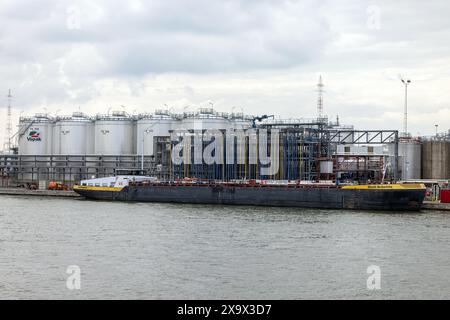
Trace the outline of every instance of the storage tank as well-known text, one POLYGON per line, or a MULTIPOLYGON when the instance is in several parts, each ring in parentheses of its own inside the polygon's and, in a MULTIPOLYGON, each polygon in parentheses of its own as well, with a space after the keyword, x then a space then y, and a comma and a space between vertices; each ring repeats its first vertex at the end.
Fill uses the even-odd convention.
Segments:
POLYGON ((70 182, 76 182, 80 180, 82 171, 81 167, 85 164, 85 155, 94 153, 93 145, 94 137, 93 133, 88 129, 92 127, 93 122, 91 118, 80 112, 75 112, 70 116, 61 116, 56 118, 53 129, 53 155, 54 177, 57 181, 70 182))
POLYGON ((154 155, 154 137, 170 137, 170 131, 173 130, 178 129, 179 125, 179 121, 171 115, 168 111, 160 110, 156 110, 154 114, 142 114, 138 116, 136 127, 137 128, 136 133, 137 138, 136 141, 136 146, 137 154, 142 155, 142 151, 144 151, 144 155, 154 155))
POLYGON ((450 179, 450 140, 443 139, 441 140, 428 140, 423 142, 422 149, 422 179, 450 179))
POLYGON ((90 135, 90 125, 92 124, 92 120, 87 116, 80 112, 76 112, 68 117, 58 117, 54 126, 54 144, 53 153, 56 155, 81 155, 90 154, 94 153, 93 146, 94 135, 90 135))
POLYGON ((323 174, 332 174, 333 172, 333 161, 327 160, 324 160, 320 161, 320 173, 323 174))
POLYGON ((232 129, 239 130, 244 130, 252 127, 252 120, 247 117, 242 113, 234 113, 230 115, 230 126, 232 129))
POLYGON ((136 144, 133 138, 134 134, 134 129, 133 120, 123 111, 116 111, 109 115, 97 115, 95 122, 95 133, 94 131, 95 142, 94 153, 97 155, 130 155, 134 153, 135 146, 136 144))
POLYGON ((206 130, 210 129, 225 130, 229 129, 232 125, 228 118, 228 114, 215 112, 212 108, 200 108, 198 112, 189 114, 185 114, 185 116, 181 122, 179 129, 190 130, 206 130))
POLYGON ((51 158, 46 156, 52 154, 53 119, 46 114, 36 114, 32 117, 21 117, 19 120, 19 130, 18 134, 19 154, 25 156, 21 158, 21 169, 19 173, 19 179, 25 182, 38 182, 47 178, 52 169, 50 159, 51 158))
POLYGON ((24 155, 48 155, 52 153, 53 120, 47 114, 36 114, 32 117, 21 117, 19 120, 19 135, 18 139, 19 147, 19 154, 24 155))
POLYGON ((420 140, 412 138, 406 139, 401 139, 398 146, 399 162, 399 169, 401 173, 401 180, 412 180, 421 178, 421 144, 420 140))

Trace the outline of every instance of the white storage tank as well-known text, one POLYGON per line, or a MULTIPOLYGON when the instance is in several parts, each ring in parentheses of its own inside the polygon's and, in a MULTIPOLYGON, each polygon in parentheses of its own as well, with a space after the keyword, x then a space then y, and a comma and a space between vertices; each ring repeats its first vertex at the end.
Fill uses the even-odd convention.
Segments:
POLYGON ((94 137, 90 132, 92 121, 89 117, 80 112, 75 112, 69 117, 58 117, 54 126, 54 144, 53 153, 56 155, 78 155, 93 154, 93 143, 94 137))
POLYGON ((230 126, 232 129, 239 130, 243 130, 248 129, 252 127, 252 121, 242 113, 232 113, 230 117, 230 126))
POLYGON ((95 130, 94 134, 95 140, 95 148, 94 153, 97 155, 129 155, 133 154, 136 145, 133 138, 134 134, 134 127, 133 120, 123 111, 116 111, 109 115, 97 115, 95 122, 95 130))
POLYGON ((47 114, 35 114, 35 117, 22 117, 19 121, 19 154, 24 155, 49 155, 52 153, 53 121, 47 114))
POLYGON ((19 177, 25 181, 32 181, 36 182, 45 178, 50 170, 51 163, 49 162, 50 158, 46 156, 52 154, 53 121, 53 119, 46 114, 36 114, 32 117, 21 117, 19 121, 19 131, 18 135, 19 151, 18 151, 20 155, 24 155, 27 157, 22 157, 22 171, 19 177))
POLYGON ((332 174, 333 172, 333 161, 327 160, 324 160, 320 161, 320 173, 323 174, 332 174))
POLYGON ((156 110, 154 114, 142 114, 138 116, 136 127, 136 146, 137 154, 142 155, 154 155, 154 137, 170 137, 170 131, 178 129, 180 121, 173 117, 168 111, 160 110, 156 110))
POLYGON ((213 129, 222 130, 226 130, 232 127, 232 124, 228 118, 228 115, 215 112, 212 108, 201 108, 197 113, 187 114, 181 123, 179 129, 190 130, 209 130, 213 129))

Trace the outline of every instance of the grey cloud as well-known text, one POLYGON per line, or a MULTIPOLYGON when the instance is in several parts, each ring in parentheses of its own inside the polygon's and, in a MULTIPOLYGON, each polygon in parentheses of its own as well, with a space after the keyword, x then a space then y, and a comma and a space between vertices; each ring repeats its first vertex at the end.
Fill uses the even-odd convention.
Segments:
MULTIPOLYGON (((152 89, 145 88, 145 80, 159 74, 181 73, 195 79, 223 74, 216 85, 225 87, 235 79, 243 79, 250 73, 264 73, 266 77, 272 72, 285 75, 272 81, 292 81, 295 74, 311 77, 312 87, 319 72, 345 74, 339 79, 348 82, 347 88, 356 87, 365 78, 382 73, 386 70, 414 71, 430 78, 447 77, 450 52, 450 24, 444 14, 450 10, 448 1, 361 1, 357 0, 339 1, 325 0, 321 1, 231 0, 218 1, 196 0, 170 0, 131 1, 108 0, 91 1, 47 0, 36 1, 14 0, 1 0, 0 5, 0 68, 1 76, 0 94, 11 86, 18 94, 16 103, 25 109, 42 105, 82 105, 93 100, 100 104, 105 102, 99 82, 127 83, 132 96, 137 99, 152 89), (369 5, 380 9, 380 29, 370 29, 367 25, 369 5)), ((249 105, 257 111, 264 108, 272 108, 275 103, 286 105, 279 110, 289 111, 287 106, 308 105, 305 112, 314 112, 315 88, 301 86, 288 96, 274 88, 270 100, 252 96, 253 92, 243 94, 241 87, 225 96, 215 95, 216 100, 239 105, 249 105)), ((202 92, 191 83, 166 84, 183 90, 176 90, 179 98, 207 99, 208 92, 202 92)), ((394 102, 379 100, 371 104, 382 111, 394 102)), ((443 96, 438 99, 444 107, 449 97, 443 96)), ((358 96, 359 92, 348 89, 348 95, 358 96)), ((345 110, 346 101, 339 104, 345 110)), ((369 101, 376 101, 375 94, 369 101)))
POLYGON ((41 101, 66 103, 83 101, 90 98, 92 90, 89 85, 98 80, 110 78, 131 77, 170 72, 179 72, 196 74, 231 72, 284 68, 306 65, 310 61, 318 58, 329 37, 326 23, 319 15, 318 4, 314 1, 299 2, 293 1, 167 1, 159 0, 136 2, 110 1, 67 1, 45 0, 38 2, 4 0, 0 5, 0 58, 4 64, 5 73, 13 75, 8 79, 8 86, 24 89, 28 94, 23 105, 35 105, 41 101), (37 66, 41 69, 41 75, 29 71, 37 66), (78 92, 75 99, 72 92, 78 92))
MULTIPOLYGON (((110 66, 110 70, 119 74, 139 75, 156 72, 214 72, 285 67, 300 65, 318 56, 328 39, 328 31, 325 24, 317 14, 310 14, 316 12, 317 6, 313 0, 304 5, 289 1, 282 2, 268 1, 159 1, 144 2, 138 11, 131 10, 127 2, 117 1, 99 1, 94 8, 90 2, 81 1, 73 12, 65 12, 72 7, 70 3, 62 4, 58 2, 50 6, 46 16, 38 15, 19 28, 23 31, 22 40, 30 45, 34 44, 38 55, 42 45, 49 49, 48 55, 63 55, 70 44, 91 43, 110 66), (65 25, 72 14, 78 15, 75 19, 79 20, 79 28, 70 29, 65 25), (313 34, 315 41, 310 41, 313 34)), ((25 51, 31 60, 33 56, 31 52, 25 51)), ((9 56, 17 56, 14 49, 9 56)))

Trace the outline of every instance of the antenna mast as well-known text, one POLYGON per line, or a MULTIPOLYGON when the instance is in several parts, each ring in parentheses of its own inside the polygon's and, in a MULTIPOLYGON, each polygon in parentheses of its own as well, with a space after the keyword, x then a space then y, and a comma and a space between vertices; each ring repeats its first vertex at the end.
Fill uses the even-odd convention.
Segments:
POLYGON ((322 76, 320 76, 319 79, 319 83, 317 84, 318 90, 317 89, 318 95, 317 107, 318 117, 319 119, 323 118, 323 94, 324 90, 323 89, 324 85, 322 81, 322 76))
POLYGON ((12 147, 11 141, 12 131, 12 118, 11 105, 12 97, 11 90, 10 88, 7 96, 8 100, 7 114, 6 121, 6 127, 4 140, 3 151, 8 153, 11 151, 12 147))

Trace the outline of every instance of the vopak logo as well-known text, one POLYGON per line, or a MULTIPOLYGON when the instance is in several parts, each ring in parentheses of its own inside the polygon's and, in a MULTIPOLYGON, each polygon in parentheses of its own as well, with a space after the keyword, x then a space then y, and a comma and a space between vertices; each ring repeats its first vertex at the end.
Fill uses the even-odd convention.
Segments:
POLYGON ((36 130, 30 130, 29 134, 27 138, 28 141, 41 141, 41 139, 40 132, 36 130))

